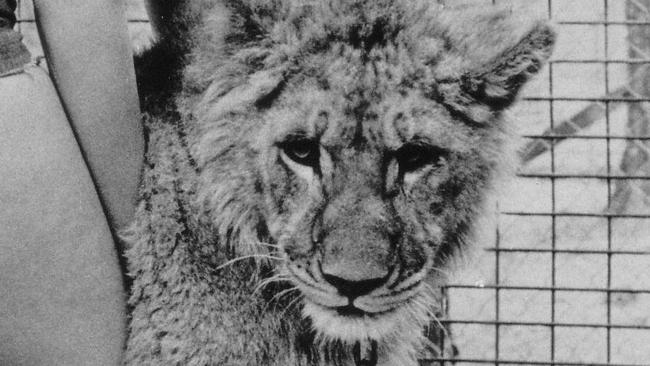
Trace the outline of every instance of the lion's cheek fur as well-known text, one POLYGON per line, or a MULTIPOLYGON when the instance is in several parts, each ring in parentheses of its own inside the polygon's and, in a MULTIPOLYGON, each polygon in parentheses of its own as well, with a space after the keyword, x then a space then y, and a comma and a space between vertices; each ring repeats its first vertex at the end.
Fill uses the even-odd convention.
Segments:
POLYGON ((294 175, 285 167, 278 163, 268 167, 263 189, 266 203, 265 216, 271 238, 282 246, 287 245, 305 252, 310 250, 312 241, 311 230, 317 208, 322 205, 323 196, 307 183, 294 175))
MULTIPOLYGON (((284 317, 277 316, 281 308, 269 308, 267 300, 261 296, 252 296, 257 285, 256 269, 247 264, 229 267, 215 274, 215 267, 226 257, 222 244, 213 236, 200 207, 194 204, 195 193, 195 171, 188 160, 181 140, 170 125, 147 121, 154 132, 150 136, 152 147, 147 154, 151 166, 143 176, 143 194, 146 198, 138 208, 137 218, 123 238, 128 242, 129 272, 134 277, 130 302, 132 307, 129 345, 124 359, 127 365, 202 365, 218 363, 233 365, 306 365, 305 356, 299 354, 297 340, 309 330, 296 311, 287 311, 284 317)), ((221 207, 221 223, 229 222, 244 235, 245 227, 258 221, 248 209, 225 200, 221 207)), ((206 197, 226 199, 228 192, 237 193, 235 186, 224 186, 229 180, 220 180, 225 173, 215 166, 202 173, 212 184, 199 188, 206 197)))

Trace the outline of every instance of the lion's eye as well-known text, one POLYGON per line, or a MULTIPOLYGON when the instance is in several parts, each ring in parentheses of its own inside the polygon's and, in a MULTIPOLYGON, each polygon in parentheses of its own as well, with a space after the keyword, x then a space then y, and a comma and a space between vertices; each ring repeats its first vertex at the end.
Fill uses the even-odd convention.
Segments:
POLYGON ((281 144, 281 148, 288 158, 299 164, 316 168, 319 162, 319 149, 318 145, 315 141, 308 139, 298 139, 285 142, 281 144))
POLYGON ((446 156, 446 151, 440 148, 428 145, 418 144, 406 144, 395 152, 395 157, 399 165, 400 173, 407 173, 415 171, 425 166, 438 163, 442 157, 446 156))

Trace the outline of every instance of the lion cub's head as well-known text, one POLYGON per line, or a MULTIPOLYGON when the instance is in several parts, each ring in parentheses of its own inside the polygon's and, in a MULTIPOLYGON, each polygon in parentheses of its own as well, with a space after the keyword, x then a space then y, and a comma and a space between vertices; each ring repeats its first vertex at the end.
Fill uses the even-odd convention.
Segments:
POLYGON ((402 0, 386 1, 268 1, 242 0, 213 4, 205 13, 204 25, 194 34, 194 50, 185 76, 190 89, 202 91, 193 113, 200 124, 200 140, 196 147, 203 178, 201 190, 224 242, 232 243, 239 255, 273 252, 284 259, 273 266, 303 293, 303 312, 322 339, 352 344, 374 340, 385 346, 414 341, 419 329, 428 321, 437 274, 467 235, 501 159, 502 144, 508 133, 501 116, 530 76, 538 72, 549 55, 555 36, 545 23, 518 24, 505 12, 496 12, 492 8, 448 10, 427 1, 402 0), (261 241, 275 244, 275 248, 257 244, 261 241))

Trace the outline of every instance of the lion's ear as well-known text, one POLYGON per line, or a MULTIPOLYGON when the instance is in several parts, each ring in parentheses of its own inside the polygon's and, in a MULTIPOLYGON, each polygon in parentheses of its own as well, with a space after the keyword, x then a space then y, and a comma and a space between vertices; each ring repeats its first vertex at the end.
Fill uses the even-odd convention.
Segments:
POLYGON ((438 91, 444 103, 473 120, 477 122, 483 122, 511 105, 516 99, 524 84, 543 67, 550 56, 555 42, 555 32, 546 22, 538 22, 531 28, 511 46, 482 62, 475 62, 471 69, 462 71, 455 77, 444 80, 438 81, 438 91))
POLYGON ((484 65, 482 69, 466 74, 461 78, 461 88, 478 101, 486 104, 494 110, 501 110, 508 107, 513 103, 522 87, 528 80, 540 70, 550 56, 555 40, 555 33, 546 23, 539 23, 515 45, 501 53, 484 65))

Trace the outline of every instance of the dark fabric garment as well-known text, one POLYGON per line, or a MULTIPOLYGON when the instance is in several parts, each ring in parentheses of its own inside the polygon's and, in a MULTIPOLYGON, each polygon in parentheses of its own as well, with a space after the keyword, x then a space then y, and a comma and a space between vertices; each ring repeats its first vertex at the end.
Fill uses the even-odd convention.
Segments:
POLYGON ((30 61, 31 56, 25 45, 23 44, 21 35, 13 30, 16 20, 14 12, 16 8, 16 0, 0 0, 0 76, 19 71, 30 61))
POLYGON ((12 29, 16 21, 16 18, 14 12, 16 8, 16 0, 0 0, 0 28, 12 29))

